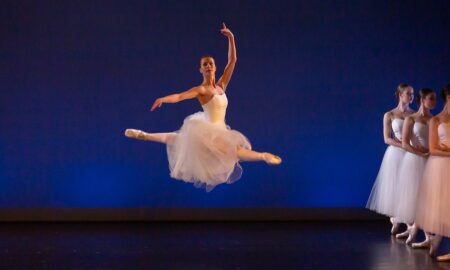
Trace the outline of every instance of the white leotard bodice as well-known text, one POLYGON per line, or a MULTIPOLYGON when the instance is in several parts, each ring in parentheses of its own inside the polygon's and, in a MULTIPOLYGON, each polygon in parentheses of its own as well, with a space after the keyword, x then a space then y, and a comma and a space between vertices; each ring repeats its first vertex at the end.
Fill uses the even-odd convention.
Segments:
POLYGON ((395 138, 401 141, 402 137, 402 129, 404 121, 405 120, 398 118, 394 118, 396 119, 392 120, 391 126, 394 133, 395 138))
POLYGON ((223 94, 214 94, 213 98, 209 101, 206 104, 202 105, 203 110, 208 120, 212 122, 212 123, 225 125, 225 119, 228 102, 228 101, 226 96, 224 92, 223 94))
POLYGON ((428 129, 428 125, 420 122, 415 122, 413 127, 411 139, 411 144, 415 147, 421 146, 427 148, 428 148, 428 140, 429 134, 428 129))
POLYGON ((440 123, 438 127, 438 134, 440 143, 450 148, 450 123, 440 123))

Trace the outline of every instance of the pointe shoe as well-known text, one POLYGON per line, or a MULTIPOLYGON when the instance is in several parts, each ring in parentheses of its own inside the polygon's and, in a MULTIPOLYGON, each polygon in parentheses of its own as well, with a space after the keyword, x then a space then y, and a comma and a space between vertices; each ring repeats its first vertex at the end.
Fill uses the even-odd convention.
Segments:
POLYGON ((262 158, 267 164, 272 165, 279 165, 282 161, 283 160, 279 157, 269 153, 262 153, 262 158))
POLYGON ((391 217, 390 220, 391 224, 392 222, 391 234, 396 234, 398 230, 400 224, 396 222, 395 218, 391 217))
POLYGON ((144 132, 140 130, 134 129, 126 129, 125 132, 125 136, 130 137, 128 138, 133 138, 142 139, 144 136, 144 132))
POLYGON ((408 245, 409 245, 415 240, 418 230, 415 226, 414 227, 410 229, 409 235, 405 243, 408 245))
POLYGON ((405 238, 409 237, 410 233, 410 231, 408 228, 407 230, 401 233, 396 234, 396 238, 399 239, 405 238))
POLYGON ((446 254, 446 255, 439 256, 435 259, 438 259, 436 260, 442 262, 446 261, 450 261, 450 254, 446 254))
POLYGON ((412 248, 419 249, 423 249, 428 248, 426 249, 430 248, 431 242, 431 240, 430 239, 426 239, 425 241, 418 243, 414 243, 410 246, 412 246, 412 248))

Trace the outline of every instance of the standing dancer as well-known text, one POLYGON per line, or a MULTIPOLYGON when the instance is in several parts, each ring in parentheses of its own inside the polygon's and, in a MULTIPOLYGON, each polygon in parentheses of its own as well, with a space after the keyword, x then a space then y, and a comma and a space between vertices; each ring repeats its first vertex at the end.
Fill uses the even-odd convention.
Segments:
POLYGON ((395 234, 398 229, 398 224, 393 216, 395 215, 395 209, 396 197, 398 193, 397 181, 397 177, 400 164, 405 152, 402 148, 402 130, 404 119, 414 112, 409 106, 413 99, 413 88, 407 84, 402 83, 397 87, 396 94, 399 101, 397 107, 385 113, 383 121, 383 133, 385 143, 389 145, 385 152, 382 163, 367 203, 366 207, 381 214, 391 217, 392 228, 390 233, 395 234))
POLYGON ((417 226, 413 224, 415 217, 417 201, 417 196, 420 183, 422 179, 425 166, 429 154, 428 143, 428 135, 429 131, 428 124, 432 116, 430 111, 436 106, 436 93, 431 89, 425 88, 420 90, 417 100, 420 106, 419 111, 405 118, 402 135, 402 142, 403 148, 407 151, 400 165, 398 177, 398 190, 395 217, 396 221, 408 224, 405 232, 396 235, 397 238, 403 238, 407 237, 406 244, 411 244, 417 233, 417 226))
MULTIPOLYGON (((436 234, 420 245, 430 248, 429 253, 431 256, 435 256, 443 235, 450 238, 450 213, 449 209, 450 205, 450 84, 442 88, 442 97, 446 105, 441 113, 431 119, 429 130, 430 134, 429 139, 430 157, 426 165, 419 193, 416 216, 416 224, 426 232, 436 234)), ((446 255, 438 258, 440 260, 446 260, 450 259, 450 255, 446 255)))
POLYGON ((205 187, 207 191, 212 190, 216 185, 224 183, 232 183, 241 177, 242 171, 238 161, 264 161, 271 165, 277 165, 281 163, 281 158, 270 153, 252 151, 251 146, 246 137, 239 132, 231 129, 225 124, 225 117, 228 101, 225 93, 237 60, 235 44, 233 33, 224 25, 220 32, 227 37, 229 46, 228 55, 228 62, 223 74, 217 82, 215 77, 216 67, 214 59, 209 56, 205 56, 200 59, 200 72, 203 76, 203 83, 184 92, 170 95, 157 99, 151 108, 151 112, 165 103, 176 103, 184 100, 196 98, 204 110, 187 117, 179 131, 167 133, 148 133, 134 129, 127 129, 124 134, 130 138, 166 143, 171 177, 192 183, 197 187, 205 187))

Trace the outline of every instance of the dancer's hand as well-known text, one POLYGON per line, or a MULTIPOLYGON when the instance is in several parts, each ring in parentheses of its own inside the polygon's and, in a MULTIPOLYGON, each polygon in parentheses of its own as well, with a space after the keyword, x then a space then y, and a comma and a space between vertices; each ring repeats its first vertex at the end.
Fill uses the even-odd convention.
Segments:
POLYGON ((439 146, 443 151, 448 151, 449 150, 449 146, 448 148, 445 144, 440 143, 439 146))
POLYGON ((226 27, 225 23, 222 24, 222 29, 220 31, 221 33, 229 38, 233 38, 234 36, 232 32, 226 27))
POLYGON ((157 98, 159 99, 156 99, 152 106, 150 110, 153 111, 157 108, 162 106, 163 102, 161 98, 157 98))
POLYGON ((417 145, 417 150, 423 153, 428 153, 429 151, 429 149, 421 145, 419 145, 418 147, 417 145))

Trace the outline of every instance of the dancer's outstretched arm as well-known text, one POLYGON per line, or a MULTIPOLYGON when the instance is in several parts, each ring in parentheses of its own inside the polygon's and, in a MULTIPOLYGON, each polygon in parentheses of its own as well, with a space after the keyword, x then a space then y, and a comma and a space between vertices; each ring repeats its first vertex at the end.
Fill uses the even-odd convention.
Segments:
POLYGON ((233 33, 226 27, 225 23, 223 23, 223 27, 220 32, 228 38, 229 47, 228 52, 228 62, 225 68, 223 75, 222 75, 217 83, 225 91, 228 84, 231 78, 237 60, 235 42, 233 33))
POLYGON ((429 139, 430 153, 431 155, 442 156, 450 157, 450 151, 443 151, 447 149, 443 149, 443 145, 439 144, 439 139, 437 131, 438 131, 439 122, 439 118, 438 117, 434 117, 430 120, 429 129, 429 139))
POLYGON ((178 93, 170 95, 160 98, 156 99, 152 106, 150 110, 153 111, 157 108, 162 106, 163 103, 175 103, 188 99, 192 99, 197 97, 200 93, 201 89, 198 87, 194 87, 182 93, 178 93))

